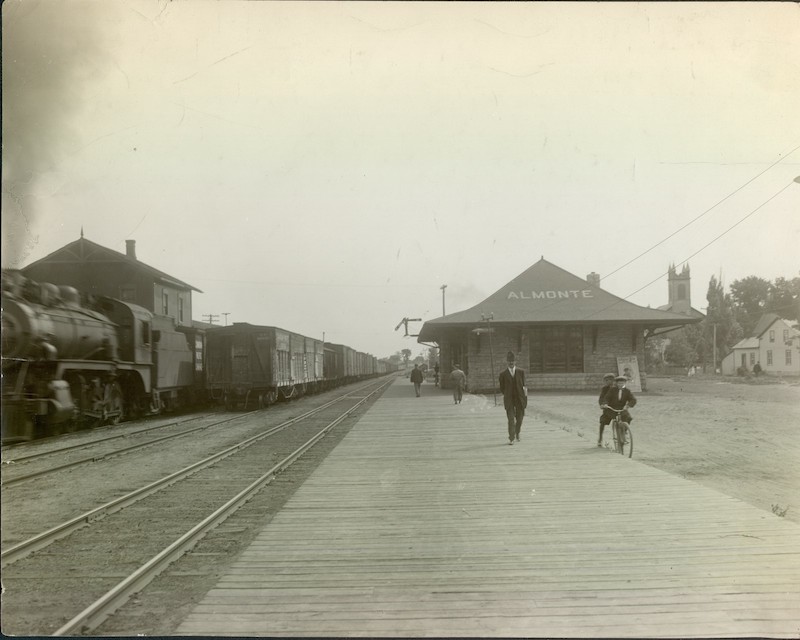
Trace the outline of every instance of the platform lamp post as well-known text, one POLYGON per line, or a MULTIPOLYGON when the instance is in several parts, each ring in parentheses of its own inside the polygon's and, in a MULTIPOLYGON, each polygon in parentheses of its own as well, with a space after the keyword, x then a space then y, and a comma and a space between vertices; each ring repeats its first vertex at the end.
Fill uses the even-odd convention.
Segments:
POLYGON ((445 291, 448 285, 447 284, 443 284, 440 288, 442 291, 442 315, 444 316, 446 315, 445 306, 445 291))
POLYGON ((491 327, 491 321, 493 318, 493 312, 487 316, 481 313, 481 320, 487 324, 487 332, 489 335, 490 357, 490 367, 492 379, 492 385, 494 404, 497 407, 497 401, 495 385, 494 363, 493 352, 493 347, 492 336, 493 330, 491 327))

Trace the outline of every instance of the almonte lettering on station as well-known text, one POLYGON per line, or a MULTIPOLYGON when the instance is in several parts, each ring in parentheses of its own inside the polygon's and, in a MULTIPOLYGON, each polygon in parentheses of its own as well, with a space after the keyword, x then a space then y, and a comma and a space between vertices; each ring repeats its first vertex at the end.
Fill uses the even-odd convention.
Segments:
POLYGON ((517 292, 513 291, 509 291, 507 299, 545 299, 592 298, 593 294, 592 290, 548 290, 544 291, 533 291, 527 292, 521 291, 517 292))

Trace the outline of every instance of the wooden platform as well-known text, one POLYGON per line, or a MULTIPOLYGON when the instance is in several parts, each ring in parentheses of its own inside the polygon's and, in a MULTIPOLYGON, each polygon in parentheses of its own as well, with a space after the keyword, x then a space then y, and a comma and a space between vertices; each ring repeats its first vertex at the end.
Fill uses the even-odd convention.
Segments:
POLYGON ((748 636, 797 637, 800 633, 800 526, 734 499, 637 462, 586 444, 585 440, 550 425, 527 421, 523 426, 521 444, 508 446, 504 410, 489 399, 468 395, 456 406, 448 393, 424 384, 422 398, 415 398, 411 383, 400 378, 355 427, 176 631, 180 634, 266 636, 398 636, 669 637, 748 636))

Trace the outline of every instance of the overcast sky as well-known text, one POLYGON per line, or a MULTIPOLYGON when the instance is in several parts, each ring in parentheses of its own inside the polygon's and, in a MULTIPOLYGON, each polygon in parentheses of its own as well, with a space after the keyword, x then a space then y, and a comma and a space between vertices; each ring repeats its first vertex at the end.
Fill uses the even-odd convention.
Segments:
POLYGON ((124 253, 126 239, 135 239, 139 259, 203 290, 194 296, 194 316, 229 313, 227 320, 279 326, 383 356, 409 346, 415 354, 423 347, 393 328, 404 317, 440 317, 444 283, 448 313, 474 306, 542 257, 581 277, 596 270, 606 290, 646 307, 667 303, 666 268, 690 258, 693 306, 703 309, 709 277, 721 274, 726 285, 747 275, 795 277, 800 271, 800 160, 800 10, 795 3, 355 3, 98 0, 5 0, 3 9, 3 267, 23 267, 81 236, 124 253), (663 240, 655 249, 615 273, 619 266, 663 240))

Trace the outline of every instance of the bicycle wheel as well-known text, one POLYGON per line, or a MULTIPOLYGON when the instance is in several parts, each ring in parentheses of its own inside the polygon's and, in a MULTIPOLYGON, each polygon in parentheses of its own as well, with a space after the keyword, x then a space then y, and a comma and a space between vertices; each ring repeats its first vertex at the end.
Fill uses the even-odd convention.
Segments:
POLYGON ((618 453, 621 453, 619 433, 619 422, 617 419, 613 419, 610 424, 611 429, 612 437, 613 450, 618 453))
POLYGON ((632 457, 633 447, 633 439, 632 432, 628 424, 621 421, 619 425, 620 437, 620 448, 619 453, 630 458, 632 457))

